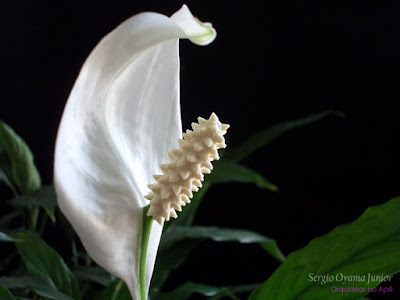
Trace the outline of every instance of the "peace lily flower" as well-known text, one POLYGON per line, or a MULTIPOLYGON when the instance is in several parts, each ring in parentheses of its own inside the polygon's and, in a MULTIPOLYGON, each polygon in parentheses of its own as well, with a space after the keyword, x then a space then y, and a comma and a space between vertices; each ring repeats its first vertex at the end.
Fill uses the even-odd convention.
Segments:
POLYGON ((225 146, 223 137, 229 125, 222 124, 214 114, 207 120, 199 118, 199 124, 192 123, 193 131, 187 131, 182 140, 179 95, 179 67, 178 42, 180 38, 187 38, 196 44, 206 45, 212 42, 216 34, 210 23, 202 23, 194 18, 187 7, 183 7, 170 18, 156 13, 141 13, 127 20, 104 38, 95 48, 83 66, 70 95, 59 127, 55 155, 54 180, 59 206, 76 231, 90 256, 102 267, 125 281, 134 299, 145 299, 153 270, 164 219, 176 216, 176 211, 188 202, 192 192, 201 187, 202 174, 212 170, 211 160, 218 159, 217 149, 225 146), (147 214, 155 219, 149 230, 147 253, 141 253, 145 220, 149 219, 142 211, 149 203, 149 199, 152 204, 147 214), (142 279, 139 269, 146 270, 142 279))

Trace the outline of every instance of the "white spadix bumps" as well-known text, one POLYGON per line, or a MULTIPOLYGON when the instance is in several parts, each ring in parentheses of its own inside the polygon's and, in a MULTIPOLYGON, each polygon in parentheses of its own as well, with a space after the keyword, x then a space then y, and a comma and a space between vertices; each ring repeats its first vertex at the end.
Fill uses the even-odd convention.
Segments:
POLYGON ((150 208, 147 215, 153 217, 160 225, 165 220, 169 221, 170 217, 177 218, 176 211, 181 211, 183 206, 187 204, 193 196, 192 191, 197 192, 202 186, 201 182, 205 179, 203 174, 209 174, 213 167, 210 161, 219 160, 218 149, 226 147, 224 136, 226 133, 229 125, 221 123, 214 112, 207 121, 200 117, 198 119, 199 123, 192 123, 192 127, 193 131, 188 130, 183 134, 183 138, 178 141, 179 145, 178 149, 171 150, 168 154, 170 163, 160 165, 163 175, 154 175, 156 183, 147 185, 152 190, 146 197, 150 202, 150 208))

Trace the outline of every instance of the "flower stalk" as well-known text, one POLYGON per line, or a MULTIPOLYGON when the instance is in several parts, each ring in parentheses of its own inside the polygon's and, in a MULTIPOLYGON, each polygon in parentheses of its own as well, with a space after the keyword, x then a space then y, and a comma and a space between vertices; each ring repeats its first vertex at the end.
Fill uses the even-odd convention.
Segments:
POLYGON ((143 209, 142 233, 141 238, 141 245, 139 261, 139 286, 140 296, 141 300, 147 300, 147 293, 148 289, 146 285, 146 266, 148 247, 150 236, 153 220, 153 218, 147 216, 147 213, 151 205, 146 205, 143 209))

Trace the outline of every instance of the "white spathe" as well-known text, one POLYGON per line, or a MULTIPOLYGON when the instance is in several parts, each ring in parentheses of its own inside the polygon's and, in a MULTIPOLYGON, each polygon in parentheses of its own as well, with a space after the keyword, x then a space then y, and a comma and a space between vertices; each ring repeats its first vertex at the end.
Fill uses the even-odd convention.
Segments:
MULTIPOLYGON (((126 282, 134 299, 140 299, 138 288, 138 265, 142 216, 142 208, 149 203, 144 197, 148 192, 147 184, 153 181, 152 175, 160 173, 159 165, 166 162, 166 153, 177 146, 177 141, 182 135, 179 94, 179 67, 178 38, 188 38, 198 45, 205 45, 212 42, 216 34, 210 23, 202 23, 193 17, 185 5, 170 18, 157 13, 141 13, 127 20, 105 37, 94 49, 84 64, 72 90, 64 111, 57 136, 54 171, 54 182, 60 208, 71 223, 91 257, 101 266, 126 282)), ((146 269, 147 289, 152 275, 162 228, 159 224, 153 222, 148 252, 146 269)))

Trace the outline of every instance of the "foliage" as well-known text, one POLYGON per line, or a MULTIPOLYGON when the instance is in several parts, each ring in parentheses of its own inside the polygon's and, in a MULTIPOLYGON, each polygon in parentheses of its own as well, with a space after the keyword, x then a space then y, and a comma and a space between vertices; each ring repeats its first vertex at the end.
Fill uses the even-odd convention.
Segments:
POLYGON ((265 283, 251 295, 250 300, 263 299, 337 299, 337 294, 332 290, 332 286, 347 288, 347 284, 356 282, 357 292, 347 292, 341 299, 357 299, 361 296, 366 294, 380 283, 385 276, 389 281, 391 275, 400 271, 400 255, 399 251, 400 245, 400 197, 397 197, 380 206, 370 207, 354 222, 337 227, 329 233, 315 239, 302 249, 291 253, 287 259, 265 283), (315 277, 319 275, 325 276, 325 278, 315 277), (288 290, 287 286, 293 287, 288 290))
MULTIPOLYGON (((178 219, 165 224, 150 290, 151 300, 176 299, 190 299, 195 293, 211 299, 240 299, 239 296, 251 294, 249 299, 356 299, 368 294, 368 287, 376 287, 383 278, 378 278, 368 286, 360 283, 360 287, 366 287, 365 292, 341 294, 333 293, 324 285, 314 279, 329 273, 336 279, 337 274, 366 276, 375 272, 386 276, 400 271, 400 255, 398 251, 400 244, 400 197, 378 207, 369 208, 362 216, 352 223, 337 227, 332 232, 313 240, 302 249, 291 253, 286 260, 279 248, 276 240, 245 229, 210 227, 193 225, 197 210, 212 185, 237 182, 254 184, 270 192, 276 192, 278 188, 261 174, 240 163, 245 157, 266 146, 286 132, 340 113, 326 111, 297 120, 282 123, 253 135, 234 149, 226 151, 220 161, 215 163, 213 173, 206 177, 203 188, 193 196, 192 204, 185 207, 178 219), (216 243, 229 242, 240 245, 257 244, 281 264, 276 271, 265 283, 233 286, 212 286, 200 283, 186 282, 171 291, 164 285, 171 272, 182 265, 192 249, 206 239, 216 243)), ((10 210, 0 216, 0 244, 7 245, 8 253, 0 260, 0 299, 98 299, 129 300, 130 295, 124 283, 96 265, 79 245, 78 239, 58 210, 55 191, 51 185, 43 186, 31 152, 25 142, 6 123, 0 122, 0 181, 10 188, 15 197, 11 199, 3 199, 10 210), (72 257, 63 257, 42 238, 46 227, 58 225, 70 246, 72 257)))

